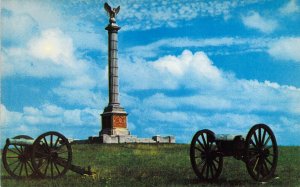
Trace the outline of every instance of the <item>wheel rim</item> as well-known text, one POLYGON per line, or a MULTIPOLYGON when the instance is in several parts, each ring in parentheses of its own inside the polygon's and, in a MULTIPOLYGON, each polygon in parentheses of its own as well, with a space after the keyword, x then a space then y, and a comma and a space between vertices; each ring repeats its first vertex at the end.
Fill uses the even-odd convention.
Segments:
MULTIPOLYGON (((5 169, 11 176, 19 179, 29 177, 33 175, 34 171, 30 161, 31 153, 31 146, 15 145, 6 144, 3 150, 2 156, 3 164, 5 169)), ((32 139, 30 140, 34 139, 30 137, 25 135, 21 135, 13 138, 14 139, 32 139)))
POLYGON ((71 164, 72 158, 72 152, 71 147, 67 139, 61 134, 57 132, 48 132, 41 135, 35 140, 33 147, 32 159, 32 163, 33 167, 38 174, 40 176, 44 178, 56 178, 64 175, 68 170, 71 164))
POLYGON ((217 147, 215 143, 216 142, 211 141, 211 137, 215 136, 213 132, 205 129, 200 131, 195 134, 192 140, 190 150, 190 158, 192 166, 193 169, 196 175, 201 179, 206 180, 210 180, 218 178, 221 173, 223 164, 223 157, 218 154, 217 151, 217 147))
POLYGON ((246 146, 247 154, 246 152, 247 164, 247 169, 249 173, 254 180, 261 181, 265 181, 269 179, 273 176, 276 169, 278 156, 278 152, 277 143, 274 135, 271 129, 267 125, 263 124, 259 124, 252 127, 249 132, 246 138, 246 146))

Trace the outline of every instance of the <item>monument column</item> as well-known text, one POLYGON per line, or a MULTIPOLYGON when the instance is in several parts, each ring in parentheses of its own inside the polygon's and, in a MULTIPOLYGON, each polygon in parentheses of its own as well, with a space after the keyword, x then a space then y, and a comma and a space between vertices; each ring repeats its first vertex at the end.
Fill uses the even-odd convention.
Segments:
POLYGON ((118 31, 120 28, 116 23, 115 17, 118 13, 120 9, 120 6, 116 8, 112 8, 105 2, 104 7, 108 14, 110 18, 109 23, 105 29, 108 31, 108 72, 109 90, 108 88, 109 100, 108 104, 105 108, 104 111, 101 115, 102 119, 102 129, 100 132, 100 137, 102 134, 113 135, 128 135, 130 134, 127 128, 127 114, 124 109, 120 106, 119 97, 119 91, 118 68, 118 45, 117 47, 118 41, 118 31))

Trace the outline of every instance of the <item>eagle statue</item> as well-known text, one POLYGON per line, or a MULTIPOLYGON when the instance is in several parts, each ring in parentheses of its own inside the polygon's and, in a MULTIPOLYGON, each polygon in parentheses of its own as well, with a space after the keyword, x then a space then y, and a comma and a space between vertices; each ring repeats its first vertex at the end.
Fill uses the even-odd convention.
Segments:
POLYGON ((110 23, 114 23, 116 22, 115 18, 117 14, 118 14, 120 10, 120 6, 119 6, 116 8, 111 8, 108 3, 105 3, 104 5, 104 9, 105 9, 110 18, 110 23))

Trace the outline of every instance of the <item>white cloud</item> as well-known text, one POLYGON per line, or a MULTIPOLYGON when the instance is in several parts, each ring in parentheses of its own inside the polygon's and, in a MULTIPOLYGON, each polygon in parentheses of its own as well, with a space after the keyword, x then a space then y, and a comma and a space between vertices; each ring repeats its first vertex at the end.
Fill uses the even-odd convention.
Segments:
POLYGON ((193 54, 186 49, 180 56, 164 56, 155 61, 149 62, 128 62, 120 68, 121 84, 125 90, 129 91, 136 90, 148 90, 150 89, 171 90, 185 89, 198 90, 196 96, 168 98, 163 94, 158 94, 151 97, 152 101, 147 100, 143 101, 151 106, 160 105, 159 103, 165 103, 161 106, 164 108, 168 107, 172 108, 178 105, 193 106, 201 106, 207 109, 230 109, 239 110, 247 112, 252 111, 288 111, 292 113, 299 112, 292 108, 294 100, 298 99, 299 89, 292 87, 280 85, 269 81, 259 82, 256 80, 248 80, 238 79, 228 72, 224 72, 215 66, 204 52, 197 52, 193 54), (277 99, 274 105, 274 99, 277 99))
POLYGON ((14 1, 3 1, 2 4, 2 8, 11 11, 13 15, 28 15, 36 20, 36 21, 41 29, 45 29, 51 27, 57 27, 61 26, 62 21, 61 16, 61 14, 58 9, 53 6, 46 1, 27 1, 21 2, 13 0, 14 1))
POLYGON ((58 28, 68 34, 72 38, 77 49, 84 50, 88 49, 106 51, 106 47, 104 41, 105 30, 100 30, 94 27, 91 18, 95 18, 95 20, 103 20, 104 15, 104 11, 99 11, 98 6, 94 5, 100 3, 102 7, 102 2, 93 2, 93 6, 85 7, 83 6, 90 3, 72 2, 60 2, 59 5, 57 3, 50 1, 19 1, 13 0, 11 1, 4 1, 2 4, 2 16, 1 18, 2 40, 7 41, 15 46, 21 46, 33 37, 37 35, 42 31, 54 28, 58 28), (95 8, 95 11, 81 11, 84 10, 90 10, 95 8), (77 14, 74 16, 74 11, 77 14))
POLYGON ((92 106, 99 105, 99 101, 95 98, 101 97, 100 91, 97 97, 93 90, 97 90, 101 87, 105 86, 107 77, 105 77, 104 69, 102 70, 92 62, 80 59, 76 56, 72 38, 57 28, 55 29, 49 29, 41 32, 41 34, 29 40, 25 48, 8 48, 1 51, 1 55, 3 58, 3 67, 2 71, 4 76, 27 76, 41 78, 60 78, 60 85, 52 90, 61 100, 65 100, 67 103, 74 104, 78 104, 88 106, 92 106), (98 82, 102 82, 103 84, 98 85, 98 82))
MULTIPOLYGON (((120 70, 123 76, 121 85, 126 85, 126 91, 145 90, 156 90, 156 93, 141 100, 136 100, 143 106, 150 110, 167 111, 177 111, 183 109, 194 111, 205 111, 236 112, 242 115, 250 113, 258 113, 262 112, 267 113, 286 113, 290 115, 300 115, 300 90, 294 87, 281 85, 268 81, 260 82, 256 80, 250 80, 238 79, 233 75, 222 71, 213 64, 203 52, 197 52, 193 54, 189 51, 185 50, 180 56, 168 56, 162 57, 155 61, 151 62, 132 62, 128 69, 135 70, 136 64, 143 72, 132 71, 136 73, 134 77, 126 76, 124 72, 127 72, 126 67, 122 67, 120 70), (174 94, 183 89, 190 90, 192 94, 182 95, 178 96, 174 95, 165 94, 165 90, 174 90, 174 94), (144 76, 146 72, 151 72, 152 77, 144 76), (157 93, 157 89, 161 89, 160 93, 157 93)), ((131 104, 130 107, 139 109, 139 105, 131 104)))
POLYGON ((217 46, 221 49, 221 54, 225 54, 224 49, 232 47, 235 47, 231 53, 243 53, 257 51, 262 51, 266 50, 270 42, 271 42, 275 39, 269 38, 249 38, 227 37, 221 37, 219 38, 205 38, 201 39, 193 38, 171 38, 159 40, 154 42, 147 45, 140 46, 136 46, 126 49, 126 54, 129 55, 141 57, 145 58, 150 57, 154 57, 159 56, 162 50, 169 47, 170 48, 205 48, 206 52, 210 47, 215 47, 213 53, 214 54, 218 54, 217 46), (238 52, 237 49, 242 49, 238 52), (236 48, 237 45, 240 48, 236 48))
POLYGON ((3 104, 0 104, 0 124, 1 128, 5 128, 6 127, 14 124, 17 123, 21 120, 22 116, 22 114, 17 112, 12 112, 8 110, 7 109, 3 104))
POLYGON ((211 81, 218 82, 222 81, 221 73, 219 69, 217 69, 206 55, 206 54, 202 52, 198 52, 193 55, 190 51, 186 50, 184 51, 183 51, 181 55, 177 57, 173 56, 167 56, 160 58, 156 61, 153 62, 153 64, 154 68, 161 72, 168 72, 175 77, 183 77, 185 74, 185 79, 188 71, 191 77, 195 78, 196 81, 200 79, 204 79, 206 81, 211 81))
POLYGON ((69 36, 65 35, 61 30, 57 29, 49 29, 41 32, 41 36, 37 36, 31 39, 27 44, 25 48, 19 47, 4 48, 1 54, 3 58, 4 72, 3 76, 9 76, 19 74, 36 77, 67 77, 73 74, 83 74, 90 65, 86 62, 82 61, 75 58, 72 40, 69 36))
POLYGON ((195 110, 203 109, 214 110, 223 110, 232 109, 234 108, 231 103, 231 101, 227 98, 216 97, 215 95, 206 95, 207 93, 201 95, 201 93, 197 93, 197 95, 191 96, 189 96, 171 97, 161 93, 159 93, 154 95, 143 100, 143 105, 158 109, 166 109, 170 110, 179 109, 182 107, 184 107, 195 110))
POLYGON ((16 112, 7 110, 5 106, 1 104, 1 124, 3 124, 4 128, 8 128, 19 127, 22 125, 28 127, 32 127, 41 125, 44 126, 48 126, 49 130, 55 126, 82 126, 80 125, 93 126, 98 125, 97 121, 99 117, 100 111, 95 109, 88 108, 80 109, 65 109, 56 105, 50 104, 44 104, 37 108, 35 107, 24 107, 21 112, 16 112))
POLYGON ((144 1, 134 1, 124 1, 112 2, 112 6, 121 6, 121 11, 118 16, 118 20, 125 22, 125 24, 122 29, 125 30, 147 30, 160 27, 177 27, 181 26, 186 25, 187 21, 201 17, 214 17, 218 16, 222 17, 226 20, 231 17, 231 11, 237 7, 245 6, 245 4, 250 4, 254 2, 226 1, 212 1, 208 2, 196 1, 179 1, 175 3, 171 1, 164 1, 160 3, 156 2, 144 1))
POLYGON ((1 28, 2 32, 1 33, 1 37, 2 41, 7 42, 9 42, 15 45, 20 45, 24 43, 29 40, 32 35, 38 31, 38 24, 30 15, 26 14, 15 15, 11 15, 10 11, 3 9, 2 8, 3 13, 1 17, 1 28), (8 15, 5 15, 5 11, 6 13, 8 15))
POLYGON ((29 54, 38 59, 45 60, 49 59, 56 64, 65 66, 70 68, 74 68, 77 64, 74 64, 75 59, 73 55, 74 53, 73 44, 72 39, 64 34, 61 30, 57 29, 49 29, 51 30, 46 30, 41 33, 41 36, 33 38, 28 44, 28 49, 29 54))
POLYGON ((132 62, 128 60, 126 66, 120 68, 122 79, 121 85, 126 86, 125 92, 134 94, 125 96, 131 100, 127 104, 130 113, 129 122, 133 122, 138 125, 133 131, 149 136, 156 134, 176 135, 177 142, 188 142, 195 132, 201 129, 208 128, 218 133, 228 133, 239 134, 247 133, 251 126, 258 123, 265 123, 271 126, 275 133, 279 136, 280 144, 288 144, 287 140, 282 139, 281 132, 291 133, 295 132, 289 127, 299 128, 300 110, 300 89, 292 86, 281 85, 275 82, 239 79, 227 72, 222 71, 212 63, 205 53, 201 52, 192 53, 186 50, 178 56, 164 56, 154 61, 148 62, 144 61, 132 62), (139 95, 134 99, 135 91, 146 90, 150 93, 155 92, 151 95, 139 95), (134 73, 134 77, 128 76, 123 72, 134 73), (290 122, 286 122, 281 118, 288 118, 290 122), (200 67, 207 71, 202 71, 196 67, 200 67), (138 67, 142 72, 136 71, 138 67))
POLYGON ((256 29, 262 32, 266 33, 270 33, 274 31, 277 28, 278 24, 275 20, 269 19, 263 17, 258 13, 254 11, 252 12, 251 12, 247 15, 246 16, 242 16, 242 20, 244 25, 250 28, 256 29))
POLYGON ((67 109, 53 104, 47 103, 37 107, 24 107, 22 111, 17 112, 8 110, 2 103, 0 106, 0 112, 1 116, 0 120, 1 138, 0 142, 2 147, 5 138, 12 137, 21 134, 31 135, 29 136, 35 137, 47 131, 58 131, 62 133, 68 137, 73 138, 87 138, 88 134, 85 133, 89 131, 88 129, 94 129, 91 131, 99 130, 100 112, 98 109, 88 108, 88 107, 81 109, 67 109), (82 134, 86 134, 86 137, 83 137, 82 134))
POLYGON ((198 52, 194 54, 187 50, 185 50, 181 55, 177 57, 173 56, 168 56, 162 57, 155 61, 151 62, 139 62, 141 61, 133 62, 126 62, 126 67, 121 61, 120 66, 120 73, 122 84, 125 89, 131 89, 133 88, 137 90, 141 89, 175 89, 179 87, 193 88, 201 86, 206 87, 210 84, 212 84, 221 86, 223 81, 222 74, 221 70, 217 69, 212 63, 205 53, 201 52, 198 52), (141 80, 144 82, 141 85, 141 80), (163 79, 160 77, 164 77, 163 79))
POLYGON ((268 52, 270 55, 276 58, 284 60, 292 60, 298 62, 300 62, 300 52, 299 54, 300 48, 300 38, 298 37, 292 37, 288 38, 282 38, 270 44, 270 46, 268 52))
POLYGON ((72 88, 58 87, 53 89, 53 93, 54 93, 60 97, 58 99, 65 103, 69 104, 73 104, 82 106, 97 107, 97 108, 102 106, 106 103, 105 96, 104 98, 100 92, 95 92, 88 89, 72 88))
POLYGON ((279 10, 281 13, 286 15, 298 12, 299 10, 299 6, 297 5, 297 1, 295 0, 290 0, 289 2, 284 5, 284 6, 279 9, 279 10))

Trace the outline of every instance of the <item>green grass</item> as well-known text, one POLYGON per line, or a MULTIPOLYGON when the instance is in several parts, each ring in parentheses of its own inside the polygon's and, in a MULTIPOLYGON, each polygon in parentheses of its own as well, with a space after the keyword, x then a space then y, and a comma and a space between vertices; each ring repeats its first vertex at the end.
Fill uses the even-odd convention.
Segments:
MULTIPOLYGON (((221 175, 218 180, 212 183, 207 183, 199 181, 191 169, 191 165, 189 159, 189 145, 178 145, 180 144, 170 145, 127 144, 119 145, 98 145, 73 145, 73 164, 84 166, 91 165, 96 174, 94 177, 84 177, 70 171, 63 177, 55 180, 45 179, 34 179, 16 180, 10 177, 4 170, 2 165, 1 182, 1 186, 5 187, 10 186, 71 186, 75 187, 80 186, 139 186, 229 186, 256 186, 261 185, 251 179, 247 172, 245 164, 241 161, 236 160, 232 158, 225 158, 223 170, 221 175)), ((276 173, 280 178, 261 186, 300 186, 300 147, 279 147, 279 158, 276 173)))

